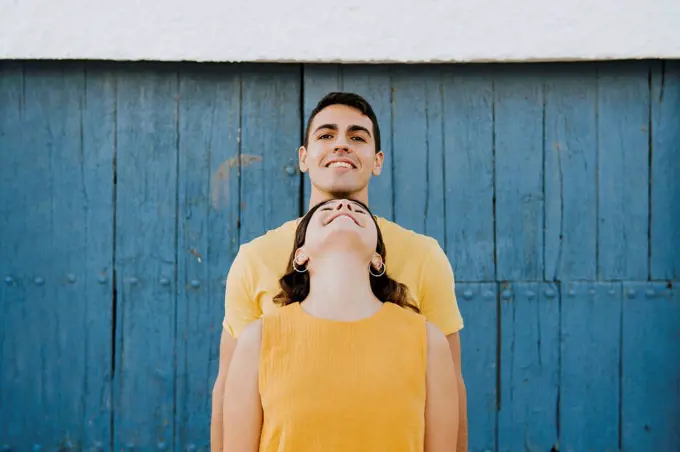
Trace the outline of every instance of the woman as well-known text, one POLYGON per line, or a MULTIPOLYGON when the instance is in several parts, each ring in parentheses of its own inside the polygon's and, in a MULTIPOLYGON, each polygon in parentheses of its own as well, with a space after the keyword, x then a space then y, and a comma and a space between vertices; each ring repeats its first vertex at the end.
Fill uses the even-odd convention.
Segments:
POLYGON ((454 367, 445 336, 420 315, 405 286, 389 278, 386 271, 385 248, 377 222, 366 206, 356 201, 332 200, 315 206, 300 221, 287 271, 280 281, 282 289, 276 300, 283 308, 249 325, 242 333, 230 364, 225 390, 224 433, 225 452, 307 452, 349 452, 370 451, 409 452, 454 451, 458 426, 458 403, 454 367))

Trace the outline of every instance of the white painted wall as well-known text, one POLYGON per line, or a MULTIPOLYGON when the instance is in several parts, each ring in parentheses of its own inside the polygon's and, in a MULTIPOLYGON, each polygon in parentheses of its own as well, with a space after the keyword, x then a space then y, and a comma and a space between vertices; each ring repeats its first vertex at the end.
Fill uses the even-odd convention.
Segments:
POLYGON ((56 0, 0 0, 0 58, 148 60, 348 62, 532 61, 640 58, 680 58, 680 0, 636 0, 334 0, 56 0))

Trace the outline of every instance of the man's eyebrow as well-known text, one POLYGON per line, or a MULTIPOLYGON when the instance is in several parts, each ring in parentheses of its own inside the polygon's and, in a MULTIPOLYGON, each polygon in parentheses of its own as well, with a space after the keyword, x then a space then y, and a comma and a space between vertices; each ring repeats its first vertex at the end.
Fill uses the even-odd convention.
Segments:
MULTIPOLYGON (((320 130, 325 129, 333 130, 334 131, 338 131, 339 129, 337 124, 326 123, 321 125, 315 129, 314 133, 316 133, 320 130)), ((349 132, 358 132, 356 131, 365 132, 370 138, 371 134, 370 131, 366 128, 362 126, 358 125, 351 125, 348 129, 349 132)))
POLYGON ((323 124, 316 128, 314 132, 315 133, 322 129, 328 129, 336 131, 338 130, 338 128, 337 124, 332 124, 326 123, 328 124, 323 124))
POLYGON ((348 128, 348 131, 352 132, 359 131, 365 132, 368 136, 372 136, 371 135, 370 131, 366 128, 362 126, 357 125, 353 125, 348 128))

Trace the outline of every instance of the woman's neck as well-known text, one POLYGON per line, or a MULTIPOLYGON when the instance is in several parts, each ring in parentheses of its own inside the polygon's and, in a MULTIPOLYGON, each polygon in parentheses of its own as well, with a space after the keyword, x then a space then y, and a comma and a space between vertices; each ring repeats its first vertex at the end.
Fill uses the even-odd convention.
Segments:
POLYGON ((363 263, 355 254, 345 251, 338 251, 314 259, 310 275, 310 292, 304 303, 305 309, 313 315, 326 318, 349 321, 367 317, 375 313, 383 304, 376 298, 371 289, 368 263, 363 263))

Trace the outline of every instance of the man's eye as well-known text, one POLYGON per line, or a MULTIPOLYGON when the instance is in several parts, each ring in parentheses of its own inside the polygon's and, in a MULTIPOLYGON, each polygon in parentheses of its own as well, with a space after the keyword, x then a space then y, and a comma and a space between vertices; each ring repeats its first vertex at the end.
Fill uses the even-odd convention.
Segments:
POLYGON ((355 137, 352 137, 353 140, 357 140, 363 142, 367 141, 363 138, 358 136, 355 137))
POLYGON ((318 137, 318 139, 327 139, 333 137, 329 134, 323 134, 318 137))

